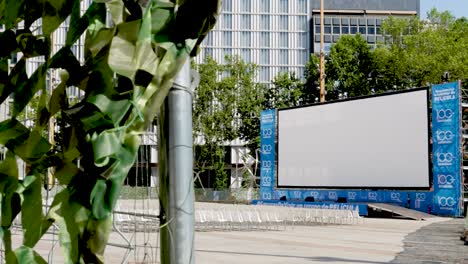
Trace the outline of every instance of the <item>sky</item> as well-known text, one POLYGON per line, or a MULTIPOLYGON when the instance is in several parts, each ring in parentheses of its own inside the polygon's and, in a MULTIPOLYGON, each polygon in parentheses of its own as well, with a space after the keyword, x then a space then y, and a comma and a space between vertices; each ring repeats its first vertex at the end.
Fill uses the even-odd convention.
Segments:
POLYGON ((463 16, 468 18, 468 0, 420 0, 420 17, 425 18, 428 11, 434 7, 436 7, 439 11, 443 11, 447 10, 451 12, 454 16, 458 18, 463 16))

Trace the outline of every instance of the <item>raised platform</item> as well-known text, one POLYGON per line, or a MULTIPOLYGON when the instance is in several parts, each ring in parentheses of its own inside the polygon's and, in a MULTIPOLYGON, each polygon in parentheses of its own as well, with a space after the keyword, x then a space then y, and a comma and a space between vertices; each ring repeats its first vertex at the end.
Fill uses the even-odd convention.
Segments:
POLYGON ((410 209, 395 205, 391 204, 383 203, 368 203, 368 207, 373 210, 390 212, 390 213, 410 219, 417 220, 424 220, 426 219, 436 217, 432 215, 422 212, 416 210, 410 209))

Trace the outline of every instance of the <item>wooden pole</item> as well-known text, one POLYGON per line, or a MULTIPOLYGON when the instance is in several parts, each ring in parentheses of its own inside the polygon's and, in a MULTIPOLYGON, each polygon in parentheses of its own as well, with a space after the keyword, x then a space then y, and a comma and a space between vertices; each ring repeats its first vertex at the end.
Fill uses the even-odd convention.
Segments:
POLYGON ((320 102, 325 102, 325 62, 324 41, 324 0, 321 0, 320 5, 320 57, 320 102))

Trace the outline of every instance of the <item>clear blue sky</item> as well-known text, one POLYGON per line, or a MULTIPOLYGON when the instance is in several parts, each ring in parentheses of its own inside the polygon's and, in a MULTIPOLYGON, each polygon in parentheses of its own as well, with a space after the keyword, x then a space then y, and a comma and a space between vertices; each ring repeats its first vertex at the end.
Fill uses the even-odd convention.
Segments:
POLYGON ((445 11, 446 10, 451 12, 454 16, 458 18, 463 16, 467 18, 468 18, 468 0, 420 0, 420 9, 421 7, 420 14, 421 18, 425 18, 428 11, 434 7, 438 9, 437 10, 441 11, 445 11))

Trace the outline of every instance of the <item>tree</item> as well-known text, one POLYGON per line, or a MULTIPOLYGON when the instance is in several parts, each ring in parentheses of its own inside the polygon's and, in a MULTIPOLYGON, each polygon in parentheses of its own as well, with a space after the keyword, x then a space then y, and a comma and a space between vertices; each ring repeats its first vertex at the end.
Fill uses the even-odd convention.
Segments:
POLYGON ((328 84, 333 84, 333 88, 329 86, 329 90, 337 90, 344 93, 345 92, 351 97, 370 94, 370 87, 368 78, 372 70, 373 62, 372 52, 366 41, 359 34, 354 36, 342 36, 331 48, 327 71, 328 84))
POLYGON ((298 106, 302 104, 302 100, 308 100, 309 95, 305 96, 303 93, 303 87, 304 85, 301 80, 296 77, 295 73, 284 72, 280 72, 273 80, 270 88, 266 90, 265 95, 265 103, 264 101, 265 108, 282 108, 289 107, 298 106))
MULTIPOLYGON (((302 104, 311 104, 317 102, 320 96, 320 69, 319 64, 320 60, 319 56, 315 55, 316 54, 311 54, 309 60, 306 65, 304 75, 305 82, 301 87, 301 100, 302 104)), ((325 67, 327 70, 327 65, 325 67)))
MULTIPOLYGON (((0 123, 0 144, 8 149, 5 160, 0 163, 1 231, 7 263, 46 263, 33 248, 53 223, 59 228, 59 238, 66 263, 103 263, 103 255, 112 227, 112 211, 117 201, 121 187, 136 158, 140 142, 140 135, 153 120, 159 111, 177 73, 187 59, 195 54, 202 39, 215 24, 220 3, 216 0, 206 1, 202 4, 194 0, 176 1, 94 1, 82 16, 79 1, 56 0, 52 1, 3 1, 0 5, 0 23, 6 30, 0 34, 2 46, 0 53, 0 102, 11 96, 13 101, 11 118, 0 123), (42 211, 41 185, 49 168, 54 168, 54 176, 65 188, 56 194, 46 216, 42 211), (69 132, 58 149, 42 135, 50 119, 58 116, 62 117, 63 126, 59 129, 69 132), (65 46, 55 53, 51 53, 51 35, 68 17, 70 22, 65 46), (37 118, 33 128, 26 127, 18 121, 21 112, 32 103, 35 96, 40 97, 36 108, 37 118), (20 212, 24 232, 22 246, 14 250, 11 241, 11 228, 13 220, 20 212), (61 83, 48 95, 46 86, 47 74, 49 69, 63 69, 61 83), (85 47, 85 61, 82 66, 70 49, 82 34, 86 34, 85 47), (70 107, 65 89, 72 86, 80 88, 86 95, 76 104, 70 107), (26 74, 26 59, 44 55, 45 61, 29 78, 26 74), (31 166, 24 179, 18 179, 17 156, 31 166), (24 54, 10 73, 8 70, 8 58, 17 51, 24 54), (40 18, 42 22, 42 30, 32 33, 29 26, 40 18), (106 20, 107 10, 111 12, 112 22, 106 20), (80 168, 75 164, 80 159, 80 168)), ((166 161, 163 156, 159 159, 160 169, 164 170, 166 161)), ((163 233, 165 225, 165 217, 161 217, 163 233)), ((166 197, 161 196, 161 205, 165 204, 166 197)), ((161 263, 168 263, 163 255, 161 263)), ((166 145, 164 138, 158 144, 166 145)))
POLYGON ((261 86, 254 82, 257 70, 254 64, 246 63, 237 56, 233 57, 225 57, 225 64, 220 64, 208 57, 205 62, 197 66, 200 76, 200 84, 195 93, 193 117, 194 123, 194 139, 201 144, 197 147, 197 154, 195 160, 198 173, 208 170, 214 170, 216 179, 215 188, 220 189, 227 188, 227 175, 225 171, 224 157, 225 153, 224 146, 229 144, 232 140, 237 138, 242 139, 253 152, 259 145, 258 133, 260 112, 262 108, 263 96, 261 86))

